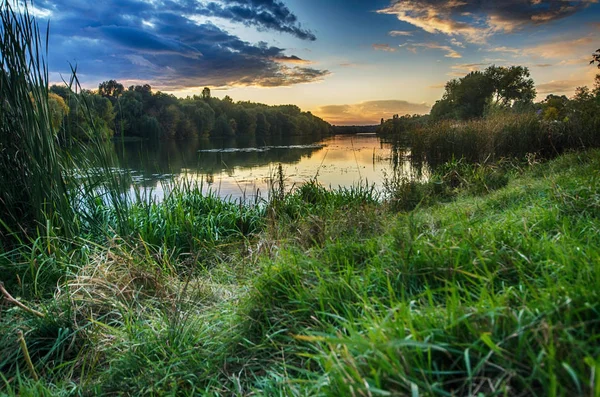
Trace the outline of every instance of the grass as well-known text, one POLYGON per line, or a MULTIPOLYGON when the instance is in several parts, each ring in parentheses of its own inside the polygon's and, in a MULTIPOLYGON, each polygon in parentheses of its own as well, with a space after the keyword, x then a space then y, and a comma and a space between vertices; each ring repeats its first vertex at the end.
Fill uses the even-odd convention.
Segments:
MULTIPOLYGON (((58 145, 47 114, 47 81, 37 32, 28 15, 20 17, 3 2, 1 150, 24 157, 17 162, 3 156, 0 171, 5 182, 10 175, 26 175, 1 192, 3 229, 0 271, 5 291, 0 308, 0 392, 9 395, 343 395, 360 396, 431 395, 600 395, 600 298, 600 222, 600 150, 566 153, 547 163, 536 159, 548 157, 532 137, 545 136, 547 128, 532 118, 507 119, 494 126, 493 119, 424 132, 424 153, 441 164, 425 183, 389 176, 382 197, 372 187, 360 186, 331 192, 314 180, 287 192, 281 168, 274 179, 270 202, 249 204, 227 202, 203 193, 200 185, 180 183, 160 202, 127 195, 126 176, 114 172, 113 157, 99 146, 98 157, 71 173, 66 170, 70 159, 58 145), (499 160, 509 142, 529 142, 517 150, 539 152, 522 162, 499 160)), ((553 150, 557 149, 555 137, 567 139, 554 156, 593 136, 550 134, 553 150)))
MULTIPOLYGON (((1 366, 7 393, 102 394, 125 392, 138 395, 253 395, 546 395, 595 394, 598 390, 600 286, 600 229, 599 150, 564 155, 550 162, 504 168, 506 181, 493 190, 447 185, 453 196, 441 195, 409 212, 398 212, 391 203, 384 206, 364 188, 328 192, 313 182, 305 185, 255 214, 261 226, 248 235, 238 230, 226 239, 235 249, 211 245, 218 258, 205 267, 185 254, 198 248, 170 237, 149 244, 139 233, 103 243, 50 237, 27 250, 5 254, 2 261, 20 256, 23 262, 43 258, 63 271, 63 276, 47 283, 55 286, 53 295, 32 293, 32 271, 24 264, 17 273, 22 286, 10 290, 27 305, 48 314, 42 319, 17 308, 3 309, 1 366), (16 330, 23 330, 39 380, 34 381, 17 342, 16 330)), ((215 211, 228 213, 226 204, 187 198, 199 211, 214 204, 215 211)), ((156 212, 163 215, 174 203, 154 204, 156 212)), ((192 228, 180 232, 180 237, 199 234, 192 228)), ((457 170, 465 165, 450 164, 448 169, 457 170)))
POLYGON ((406 134, 413 159, 417 161, 425 162, 435 168, 453 160, 463 158, 470 162, 484 163, 497 161, 507 158, 522 158, 533 153, 542 158, 553 158, 567 151, 598 147, 600 143, 597 132, 598 119, 582 120, 575 115, 570 119, 559 122, 544 121, 534 113, 517 113, 503 112, 482 119, 467 121, 458 121, 452 120, 426 124, 417 126, 406 134))
POLYGON ((9 1, 2 0, 0 17, 2 21, 0 31, 2 38, 0 45, 0 112, 0 182, 2 186, 0 193, 0 215, 3 225, 0 235, 1 244, 7 241, 12 233, 18 234, 45 227, 45 219, 49 219, 64 229, 65 234, 76 235, 76 228, 69 221, 74 215, 69 200, 69 194, 64 174, 66 162, 58 149, 57 134, 52 125, 50 110, 48 104, 48 70, 42 52, 43 44, 38 26, 29 22, 32 18, 26 9, 21 13, 13 12, 9 1))

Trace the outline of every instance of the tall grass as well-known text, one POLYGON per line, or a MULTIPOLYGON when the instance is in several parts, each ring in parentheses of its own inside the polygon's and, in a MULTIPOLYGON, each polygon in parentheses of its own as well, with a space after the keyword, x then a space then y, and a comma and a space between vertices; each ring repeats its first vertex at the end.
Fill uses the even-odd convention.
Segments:
POLYGON ((58 145, 57 132, 53 129, 48 104, 48 70, 43 53, 47 48, 47 41, 43 43, 38 26, 26 7, 18 10, 13 9, 10 1, 3 0, 0 9, 1 26, 0 57, 0 198, 0 218, 3 224, 0 230, 0 237, 13 233, 29 234, 37 228, 44 230, 49 220, 54 227, 58 227, 67 235, 76 235, 77 227, 65 175, 66 160, 62 154, 58 145))
POLYGON ((419 126, 408 133, 413 160, 426 162, 434 168, 454 159, 463 158, 470 162, 493 162, 505 158, 522 158, 533 153, 543 158, 552 158, 568 150, 600 147, 600 138, 593 124, 583 124, 574 119, 558 122, 550 122, 542 120, 534 113, 515 113, 505 112, 482 119, 469 121, 445 121, 419 126))

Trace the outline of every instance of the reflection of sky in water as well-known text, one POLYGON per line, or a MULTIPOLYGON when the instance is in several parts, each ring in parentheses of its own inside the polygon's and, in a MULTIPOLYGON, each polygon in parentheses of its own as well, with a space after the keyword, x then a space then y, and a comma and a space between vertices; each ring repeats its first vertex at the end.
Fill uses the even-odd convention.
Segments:
MULTIPOLYGON (((377 136, 369 134, 332 136, 315 145, 281 145, 271 146, 206 149, 197 150, 199 158, 198 167, 182 167, 178 172, 161 174, 157 173, 134 173, 134 180, 144 187, 145 191, 160 200, 168 188, 173 174, 175 180, 186 179, 201 183, 204 191, 210 190, 222 197, 253 199, 257 193, 264 198, 268 197, 270 181, 276 177, 278 164, 282 164, 287 190, 315 178, 324 186, 334 188, 351 186, 362 182, 381 187, 386 174, 391 175, 393 168, 392 159, 392 145, 381 141, 377 136), (223 160, 219 166, 212 165, 203 167, 203 157, 223 153, 233 157, 237 152, 242 153, 255 152, 257 157, 247 163, 228 166, 223 160), (304 149, 305 151, 292 160, 285 153, 285 151, 304 149)), ((408 161, 404 161, 400 165, 402 172, 409 176, 415 177, 415 173, 408 161)))

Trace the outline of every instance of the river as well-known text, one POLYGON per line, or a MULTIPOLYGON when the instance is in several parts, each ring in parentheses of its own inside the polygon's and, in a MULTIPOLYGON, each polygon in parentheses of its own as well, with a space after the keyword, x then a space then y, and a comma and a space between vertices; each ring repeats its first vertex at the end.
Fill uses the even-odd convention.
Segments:
POLYGON ((248 139, 201 139, 183 142, 173 141, 152 143, 148 142, 114 142, 114 147, 121 167, 128 170, 136 187, 160 200, 174 181, 185 179, 200 182, 204 191, 210 191, 223 198, 248 200, 259 196, 267 199, 270 181, 276 176, 280 163, 283 171, 285 184, 288 189, 315 178, 326 188, 350 187, 359 183, 373 185, 378 189, 382 188, 385 178, 391 176, 395 169, 409 177, 418 177, 419 173, 406 158, 409 152, 373 134, 357 134, 353 135, 338 135, 315 141, 307 137, 293 137, 282 139, 254 138, 248 139))

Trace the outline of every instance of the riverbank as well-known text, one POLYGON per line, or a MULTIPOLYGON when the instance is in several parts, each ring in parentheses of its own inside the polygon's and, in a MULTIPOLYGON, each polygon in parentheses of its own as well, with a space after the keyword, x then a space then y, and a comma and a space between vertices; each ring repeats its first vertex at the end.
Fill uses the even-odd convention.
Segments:
MULTIPOLYGON (((229 395, 430 395, 518 394, 539 395, 592 394, 598 391, 599 349, 595 339, 600 330, 600 272, 599 187, 600 150, 568 154, 551 161, 471 166, 455 162, 425 184, 389 178, 385 205, 370 188, 355 188, 330 192, 311 182, 289 193, 282 178, 273 187, 272 202, 260 208, 224 204, 197 191, 184 189, 172 200, 130 210, 128 235, 120 235, 109 228, 106 234, 66 239, 51 232, 0 256, 0 266, 7 289, 28 311, 5 300, 0 321, 1 389, 10 394, 102 394, 122 392, 134 395, 192 394, 229 395)), ((112 215, 104 209, 97 214, 109 224, 112 215)))

